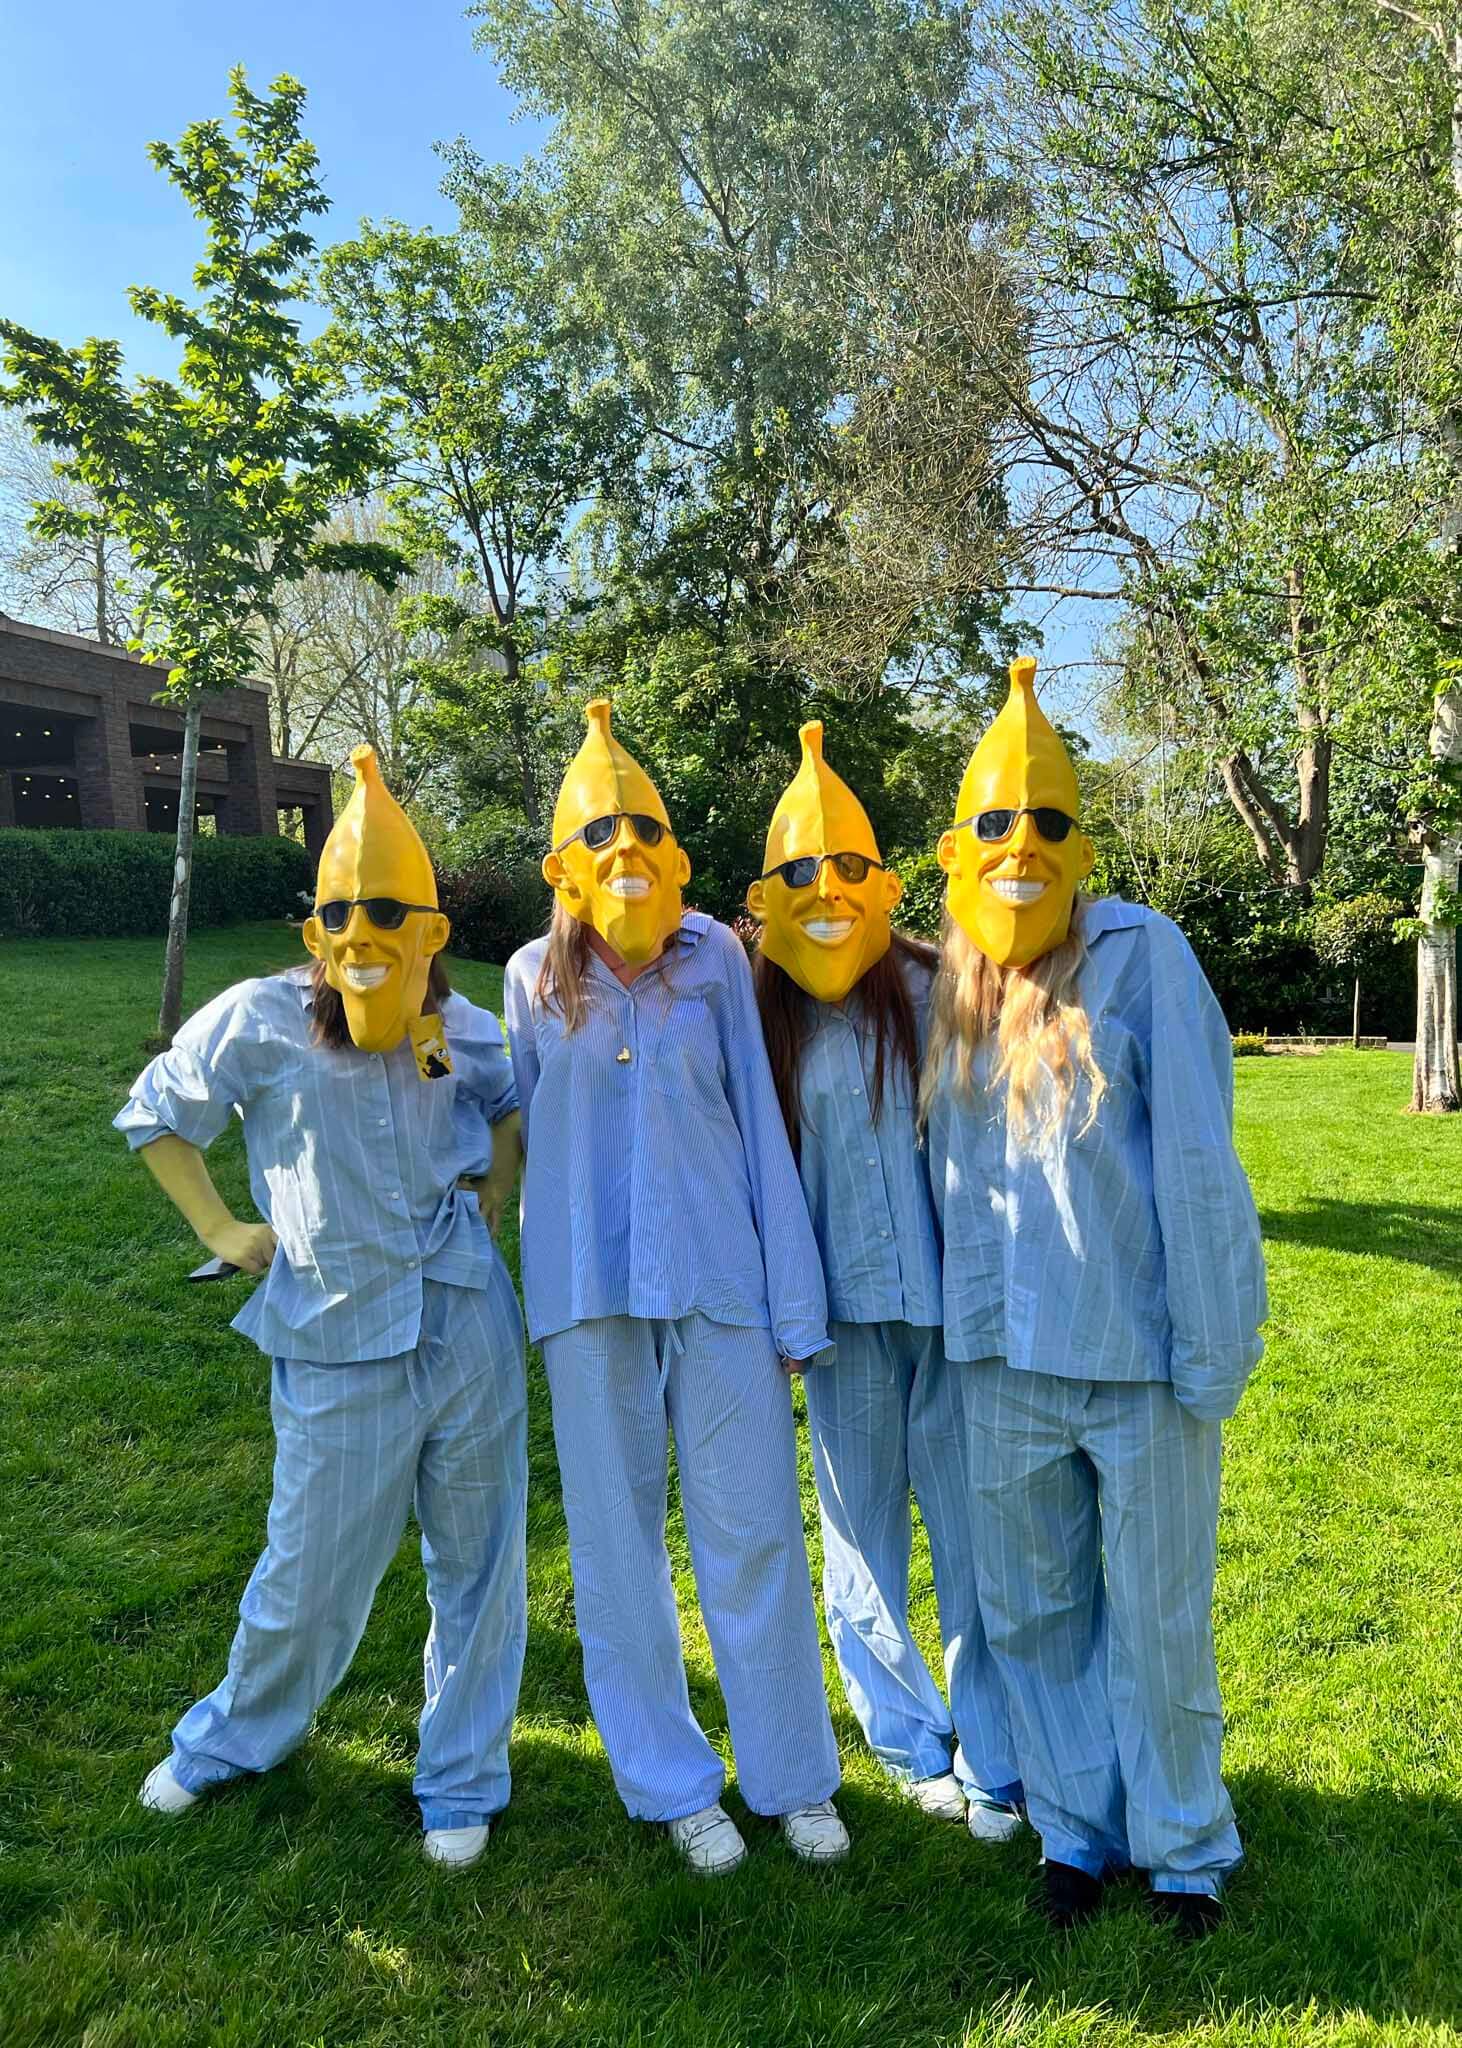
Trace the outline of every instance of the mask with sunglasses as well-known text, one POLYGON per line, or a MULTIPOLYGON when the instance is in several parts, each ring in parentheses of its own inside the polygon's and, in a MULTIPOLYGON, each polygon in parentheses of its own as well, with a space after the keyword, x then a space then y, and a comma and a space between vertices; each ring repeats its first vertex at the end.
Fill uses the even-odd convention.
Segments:
POLYGON ((871 824, 859 799, 823 760, 823 726, 813 721, 800 728, 802 761, 773 815, 766 844, 763 875, 748 889, 748 908, 763 924, 761 951, 808 993, 822 1002, 839 1003, 891 945, 890 914, 903 893, 899 878, 883 867, 871 824))
POLYGON ((1011 663, 1009 699, 974 750, 960 787, 954 827, 940 837, 937 858, 948 877, 947 904, 950 915, 987 957, 1000 966, 1024 967, 1062 943, 1068 935, 1077 886, 1091 872, 1095 850, 1076 824, 1079 805, 1076 777, 1067 751, 1036 701, 1036 662, 1027 656, 1011 663))
MULTIPOLYGON (((447 942, 451 926, 438 910, 436 882, 427 850, 409 819, 383 783, 373 749, 364 745, 351 751, 356 787, 326 841, 317 876, 315 911, 302 928, 306 947, 324 965, 327 982, 341 994, 348 1030, 355 1045, 368 1052, 387 1053, 410 1035, 415 1047, 427 1044, 439 1020, 423 1017, 431 959, 447 942)), ((424 1058, 418 1053, 418 1065, 425 1079, 446 1071, 439 1056, 424 1058)))
POLYGON ((690 861, 674 839, 666 809, 652 780, 612 735, 609 701, 599 698, 586 705, 586 737, 564 776, 555 807, 551 847, 541 870, 565 912, 593 928, 626 965, 643 966, 657 957, 682 920, 682 890, 690 875, 690 861))

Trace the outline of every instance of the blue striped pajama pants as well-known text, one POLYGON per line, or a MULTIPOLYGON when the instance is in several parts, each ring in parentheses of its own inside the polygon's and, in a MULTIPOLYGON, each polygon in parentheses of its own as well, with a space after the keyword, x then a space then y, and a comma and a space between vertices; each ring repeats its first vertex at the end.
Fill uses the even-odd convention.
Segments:
POLYGON ((981 1599, 990 1646, 1005 1676, 1030 1817, 1050 1858, 1099 1875, 1104 1866, 1144 1869, 1155 1890, 1216 1893, 1243 1855, 1220 1765, 1222 1722, 1211 1618, 1217 1549, 1221 1424, 1191 1416, 1165 1382, 1101 1382, 1012 1369, 996 1358, 968 1365, 970 1447, 981 1599))
POLYGON ((424 1653, 425 1698, 414 1787, 426 1829, 479 1825, 504 1808, 509 1796, 508 1740, 518 1695, 526 1633, 526 1418, 522 1322, 507 1272, 495 1259, 489 1289, 476 1291, 426 1280, 419 1345, 404 1356, 339 1366, 274 1360, 271 1405, 277 1445, 266 1548, 248 1582, 224 1680, 185 1714, 173 1732, 172 1770, 189 1791, 273 1766, 303 1741, 315 1711, 343 1676, 358 1646, 381 1578, 396 1552, 414 1499, 432 1621, 424 1653))
POLYGON ((691 1711, 665 1534, 669 1437, 673 1431, 684 1519, 701 1607, 726 1708, 741 1795, 752 1810, 772 1816, 821 1801, 837 1788, 840 1772, 826 1697, 801 1515, 790 1391, 769 1330, 727 1326, 696 1313, 671 1321, 621 1317, 588 1319, 543 1339, 588 1695, 618 1790, 631 1817, 663 1822, 696 1812, 720 1799, 725 1769, 691 1711))
POLYGON ((894 1776, 919 1779, 949 1772, 951 1737, 958 1736, 953 1767, 969 1795, 1009 1805, 1022 1796, 1002 1680, 986 1644, 978 1597, 963 1385, 968 1367, 945 1359, 941 1330, 888 1322, 832 1325, 836 1361, 810 1370, 804 1378, 823 1533, 825 1614, 848 1701, 874 1753, 894 1776), (912 1529, 911 1486, 928 1533, 950 1703, 948 1709, 908 1626, 908 1597, 912 1529))

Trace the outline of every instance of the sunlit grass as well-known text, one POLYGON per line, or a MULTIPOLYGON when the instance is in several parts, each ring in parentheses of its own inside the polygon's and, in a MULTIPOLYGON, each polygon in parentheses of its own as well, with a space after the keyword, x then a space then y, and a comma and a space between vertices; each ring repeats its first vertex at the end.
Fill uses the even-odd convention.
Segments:
MULTIPOLYGON (((1035 1848, 985 1851, 896 1798, 864 1756, 833 1680, 855 1854, 840 1873, 807 1873, 760 1822, 745 1869, 715 1886, 685 1877, 664 1839, 624 1818, 585 1708, 543 1382, 533 1370, 530 1640, 510 1808, 481 1866, 461 1877, 422 1864, 409 1788, 425 1613, 413 1538, 389 1574, 355 1667, 294 1759, 173 1828, 142 1815, 133 1796, 179 1710, 220 1675, 239 1594, 262 1539, 271 1450, 264 1362, 226 1327, 238 1294, 183 1283, 197 1248, 107 1124, 140 1060, 155 1007, 159 948, 152 942, 33 943, 0 949, 0 1327, 5 1425, 0 1444, 0 2042, 110 2048, 209 2048, 682 2043, 712 2048, 1106 2044, 1443 2042, 1462 2038, 1462 1128, 1405 1117, 1407 1062, 1381 1054, 1240 1063, 1240 1140, 1266 1222, 1273 1301, 1269 1351, 1229 1437, 1219 1614, 1231 1782, 1250 1854, 1221 1934, 1186 1952, 1149 1924, 1135 1887, 1079 1937, 1054 1941, 1027 1909, 1035 1848)), ((194 939, 187 1003, 297 957, 296 935, 252 927, 194 939)), ((724 1752, 724 1716, 680 1543, 676 1547, 695 1703, 724 1752)), ((233 1133, 210 1156, 231 1201, 247 1200, 233 1133)), ((933 1647, 932 1589, 923 1544, 915 1562, 919 1629, 933 1647)), ((495 1005, 497 970, 462 965, 466 992, 495 1005)))

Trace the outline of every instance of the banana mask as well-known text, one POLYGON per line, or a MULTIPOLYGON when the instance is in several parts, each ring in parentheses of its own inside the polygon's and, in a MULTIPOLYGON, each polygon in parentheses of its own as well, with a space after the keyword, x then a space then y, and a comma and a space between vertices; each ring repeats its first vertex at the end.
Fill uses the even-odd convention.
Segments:
POLYGON ((586 705, 586 737, 564 776, 553 816, 552 845, 541 871, 566 912, 591 927, 628 966, 643 966, 657 957, 682 920, 682 891, 691 874, 689 860, 672 835, 668 815, 654 783, 611 733, 609 701, 599 698, 586 705))
POLYGON ((1069 931, 1076 889, 1093 868, 1094 847, 1076 825, 1080 799, 1074 769, 1063 744, 1038 705, 1034 685, 1037 663, 1027 656, 1011 663, 1009 698, 975 749, 959 789, 954 828, 941 835, 936 856, 948 877, 947 904, 950 915, 987 957, 1000 966, 1022 968, 1063 942, 1069 931))
POLYGON ((811 996, 823 1002, 839 1003, 891 945, 890 914, 903 893, 899 878, 883 868, 876 838, 862 803, 822 759, 823 724, 813 721, 799 729, 803 760, 775 809, 766 841, 763 876, 749 887, 748 910, 763 923, 761 950, 811 996))
MULTIPOLYGON (((302 927, 305 946, 324 964, 327 982, 341 994, 350 1037, 363 1051, 388 1052, 409 1035, 420 1036, 431 959, 447 942, 451 926, 439 911, 435 878, 427 850, 409 819, 383 783, 373 748, 359 745, 350 755, 357 785, 324 845, 317 878, 315 912, 302 927)), ((426 1061, 418 1060, 424 1077, 434 1077, 426 1061)), ((434 1037, 435 1018, 429 1020, 425 1037, 434 1037)))

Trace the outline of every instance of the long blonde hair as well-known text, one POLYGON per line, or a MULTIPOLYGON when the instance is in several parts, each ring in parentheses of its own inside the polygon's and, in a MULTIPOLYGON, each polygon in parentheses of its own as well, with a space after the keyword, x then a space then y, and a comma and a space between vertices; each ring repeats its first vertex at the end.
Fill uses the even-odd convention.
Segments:
POLYGON ((1007 1123, 1019 1144, 1040 1151, 1060 1130, 1080 1081, 1085 1083, 1084 1116, 1074 1135, 1079 1138, 1092 1128, 1108 1084, 1092 1050, 1090 1021, 1078 988, 1079 972, 1087 954, 1081 926, 1085 897, 1079 894, 1067 940, 1022 969, 1002 969, 990 961, 946 912, 943 923, 941 967, 935 981, 928 1046, 920 1091, 920 1122, 924 1125, 948 1063, 955 1093, 968 1101, 975 1089, 974 1058, 979 1047, 997 1033, 998 1055, 985 1086, 990 1094, 1005 1086, 1007 1123))

